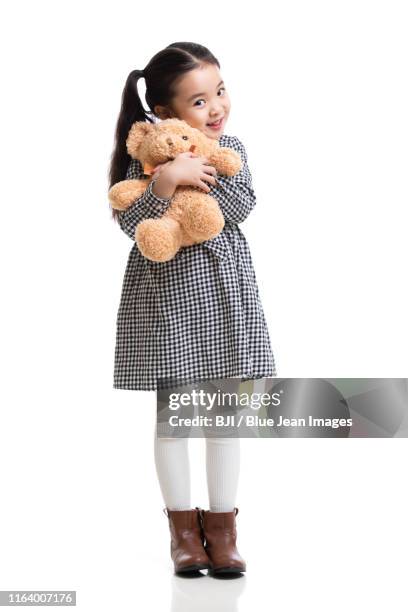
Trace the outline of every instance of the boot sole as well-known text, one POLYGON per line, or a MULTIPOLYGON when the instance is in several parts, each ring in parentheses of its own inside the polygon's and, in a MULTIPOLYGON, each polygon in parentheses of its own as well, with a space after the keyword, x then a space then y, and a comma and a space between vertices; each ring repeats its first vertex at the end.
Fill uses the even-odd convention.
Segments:
POLYGON ((246 571, 246 568, 228 567, 222 567, 224 568, 210 569, 209 571, 209 575, 228 574, 237 574, 242 573, 246 571))
POLYGON ((195 572, 200 570, 209 569, 211 567, 207 564, 194 564, 175 570, 175 574, 186 573, 195 572))

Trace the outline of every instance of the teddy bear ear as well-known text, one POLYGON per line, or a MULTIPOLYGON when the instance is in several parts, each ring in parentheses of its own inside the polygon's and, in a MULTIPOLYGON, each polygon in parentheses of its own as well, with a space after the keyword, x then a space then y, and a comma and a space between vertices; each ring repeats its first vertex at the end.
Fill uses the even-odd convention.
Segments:
POLYGON ((196 128, 192 128, 187 122, 183 120, 179 120, 180 125, 184 128, 189 129, 194 129, 196 128))
POLYGON ((154 124, 147 122, 143 121, 139 121, 134 123, 131 128, 128 135, 126 142, 127 151, 129 155, 133 158, 137 158, 140 145, 144 138, 152 128, 154 124))

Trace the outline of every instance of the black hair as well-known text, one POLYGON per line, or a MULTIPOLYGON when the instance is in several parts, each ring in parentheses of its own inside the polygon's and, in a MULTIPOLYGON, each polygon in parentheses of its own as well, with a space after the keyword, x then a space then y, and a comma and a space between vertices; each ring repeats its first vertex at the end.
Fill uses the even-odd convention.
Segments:
MULTIPOLYGON (((143 70, 133 70, 127 77, 123 91, 120 111, 116 126, 114 147, 112 152, 109 170, 109 187, 125 178, 131 158, 127 152, 126 141, 130 128, 135 121, 146 121, 154 123, 154 108, 158 105, 166 106, 170 104, 175 92, 176 80, 184 74, 205 64, 214 64, 221 68, 217 58, 205 47, 197 43, 185 42, 177 42, 169 45, 153 56, 143 70), (138 82, 141 77, 145 78, 146 89, 145 98, 150 111, 145 111, 138 92, 138 82)), ((112 208, 112 217, 117 218, 117 211, 112 208)))

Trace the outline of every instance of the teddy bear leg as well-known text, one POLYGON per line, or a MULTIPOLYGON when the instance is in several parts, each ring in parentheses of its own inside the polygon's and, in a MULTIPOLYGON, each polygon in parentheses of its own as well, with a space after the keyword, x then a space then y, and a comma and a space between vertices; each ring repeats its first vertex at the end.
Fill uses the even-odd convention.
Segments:
POLYGON ((217 202, 213 197, 203 193, 193 192, 195 193, 183 203, 183 226, 186 232, 195 240, 204 241, 216 237, 222 230, 224 226, 224 218, 217 202))
POLYGON ((180 224, 175 220, 169 217, 163 217, 159 219, 147 219, 142 222, 136 227, 135 238, 137 245, 143 256, 152 261, 159 262, 163 262, 168 261, 174 257, 179 250, 182 243, 182 230, 180 224))

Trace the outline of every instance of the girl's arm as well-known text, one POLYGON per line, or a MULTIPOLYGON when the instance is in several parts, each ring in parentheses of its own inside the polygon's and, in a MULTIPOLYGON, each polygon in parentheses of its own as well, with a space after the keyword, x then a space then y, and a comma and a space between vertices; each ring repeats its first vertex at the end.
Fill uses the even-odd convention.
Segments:
POLYGON ((233 141, 229 147, 239 152, 241 156, 243 164, 239 173, 232 177, 228 177, 217 175, 218 186, 211 185, 210 194, 217 200, 226 221, 230 221, 234 223, 241 223, 245 220, 256 205, 256 197, 252 185, 252 177, 247 162, 247 155, 244 144, 235 136, 233 141))
MULTIPOLYGON (((118 221, 121 228, 132 240, 135 240, 135 234, 136 226, 142 221, 148 218, 160 218, 163 214, 169 205, 171 198, 161 198, 154 194, 152 187, 153 183, 150 182, 144 193, 138 198, 133 203, 126 211, 120 211, 118 214, 118 221)), ((130 162, 125 179, 139 179, 144 178, 143 170, 140 160, 134 159, 130 162)))

